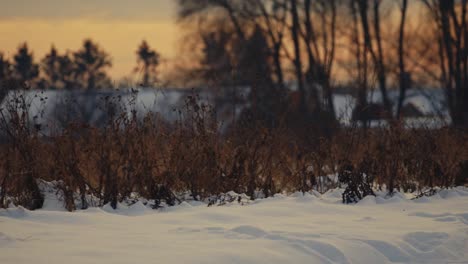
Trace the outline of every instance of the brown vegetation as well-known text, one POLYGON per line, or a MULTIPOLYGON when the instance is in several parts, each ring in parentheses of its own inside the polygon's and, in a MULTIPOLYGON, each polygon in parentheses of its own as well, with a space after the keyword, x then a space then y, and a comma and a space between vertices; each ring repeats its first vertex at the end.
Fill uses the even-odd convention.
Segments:
POLYGON ((130 197, 135 192, 146 198, 155 200, 157 208, 162 201, 172 206, 178 201, 174 193, 189 191, 194 199, 200 200, 233 190, 239 193, 246 193, 253 199, 261 195, 267 197, 282 191, 308 191, 315 189, 323 192, 341 183, 326 180, 321 176, 338 175, 342 184, 357 188, 353 191, 358 196, 372 193, 370 187, 379 188, 385 186, 390 195, 396 190, 411 191, 437 187, 450 187, 467 183, 466 166, 468 159, 468 133, 450 128, 436 129, 405 129, 396 125, 383 128, 367 129, 356 127, 341 128, 323 136, 305 122, 301 131, 288 125, 268 127, 258 123, 241 120, 226 134, 221 134, 213 110, 209 105, 202 103, 194 95, 187 97, 184 109, 177 110, 180 118, 174 123, 167 123, 151 113, 141 120, 137 120, 135 111, 128 112, 118 98, 103 98, 109 110, 109 119, 105 126, 98 128, 83 124, 72 123, 65 129, 52 136, 43 136, 39 125, 30 124, 27 102, 20 96, 11 102, 1 118, 1 131, 6 139, 0 146, 0 206, 7 207, 10 202, 32 209, 41 208, 43 199, 36 181, 40 179, 48 181, 57 180, 67 209, 71 210, 88 208, 87 194, 98 197, 100 205, 109 203, 115 208, 118 202, 130 197))

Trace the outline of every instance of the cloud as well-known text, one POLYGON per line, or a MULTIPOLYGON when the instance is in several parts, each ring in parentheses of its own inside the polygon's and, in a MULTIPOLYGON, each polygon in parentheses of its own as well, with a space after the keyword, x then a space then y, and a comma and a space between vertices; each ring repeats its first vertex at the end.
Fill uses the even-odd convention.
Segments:
POLYGON ((132 1, 124 0, 33 0, 0 0, 0 19, 30 18, 50 20, 57 19, 68 19, 83 18, 121 20, 155 20, 166 21, 174 19, 176 1, 172 0, 134 0, 132 1))

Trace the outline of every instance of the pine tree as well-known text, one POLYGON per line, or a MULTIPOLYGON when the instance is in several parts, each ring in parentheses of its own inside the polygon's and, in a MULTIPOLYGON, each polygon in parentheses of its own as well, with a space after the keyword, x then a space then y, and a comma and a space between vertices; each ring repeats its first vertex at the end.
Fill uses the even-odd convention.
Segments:
POLYGON ((7 79, 11 77, 12 73, 12 66, 10 62, 7 58, 5 58, 4 54, 0 52, 0 82, 2 83, 6 81, 7 79))
POLYGON ((34 80, 38 77, 39 73, 39 67, 34 61, 32 52, 30 52, 26 43, 20 45, 18 49, 17 53, 14 57, 14 76, 18 82, 27 86, 27 87, 31 87, 34 80))
POLYGON ((143 41, 140 45, 137 51, 137 68, 134 70, 138 72, 143 72, 143 78, 141 86, 148 87, 152 86, 153 83, 157 81, 157 67, 160 62, 160 55, 156 51, 151 49, 146 41, 143 41))
POLYGON ((75 78, 76 68, 72 60, 68 54, 60 55, 54 46, 52 46, 50 52, 42 59, 41 68, 44 75, 45 87, 52 89, 70 89, 77 85, 75 78))
POLYGON ((202 35, 204 47, 202 51, 203 53, 203 58, 201 62, 202 68, 202 78, 208 81, 223 85, 233 85, 233 76, 231 76, 233 68, 228 50, 228 46, 231 41, 231 34, 222 30, 202 35))
POLYGON ((268 44, 262 29, 256 27, 250 37, 244 42, 240 43, 241 47, 239 54, 234 57, 239 58, 238 66, 239 78, 242 84, 248 85, 251 87, 250 96, 251 105, 253 111, 262 116, 271 115, 275 108, 278 108, 278 101, 279 97, 278 92, 273 83, 271 65, 271 57, 269 53, 268 44))
POLYGON ((98 45, 92 42, 93 41, 88 39, 84 41, 83 48, 77 52, 73 53, 74 62, 76 66, 76 75, 78 83, 80 87, 88 89, 109 88, 111 85, 110 79, 107 74, 105 70, 113 65, 108 54, 104 51, 100 49, 98 45))
POLYGON ((48 53, 42 61, 42 63, 41 67, 45 77, 46 86, 51 89, 55 89, 58 88, 59 73, 57 72, 59 71, 58 54, 56 48, 52 45, 49 55, 48 53))
POLYGON ((5 58, 3 53, 0 52, 0 103, 2 102, 4 97, 7 95, 8 89, 11 89, 9 83, 10 85, 12 73, 12 66, 9 60, 5 58))

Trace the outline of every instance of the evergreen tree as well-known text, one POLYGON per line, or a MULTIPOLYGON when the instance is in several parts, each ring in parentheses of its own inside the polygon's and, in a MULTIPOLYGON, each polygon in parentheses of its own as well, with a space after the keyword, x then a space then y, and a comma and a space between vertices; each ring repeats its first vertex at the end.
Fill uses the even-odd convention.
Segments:
POLYGON ((231 34, 223 30, 203 34, 203 57, 201 61, 201 66, 202 78, 210 82, 223 85, 233 85, 233 76, 231 76, 233 68, 231 61, 228 47, 231 41, 231 34))
POLYGON ((60 55, 54 46, 52 46, 50 52, 42 59, 41 68, 44 75, 44 80, 46 88, 55 89, 59 89, 61 88, 70 89, 77 85, 75 79, 76 68, 72 60, 68 54, 60 55))
POLYGON ((38 77, 39 73, 39 69, 38 65, 34 63, 33 54, 30 52, 26 43, 20 45, 18 49, 17 53, 14 57, 14 76, 19 83, 23 84, 28 86, 26 87, 31 87, 33 81, 38 77))
POLYGON ((139 47, 137 51, 137 62, 138 66, 135 70, 138 72, 143 72, 143 79, 141 85, 145 87, 150 87, 153 83, 157 81, 157 74, 156 70, 160 62, 160 55, 156 51, 151 49, 146 41, 143 41, 139 47))
POLYGON ((251 89, 250 94, 250 99, 253 112, 263 117, 270 116, 279 106, 279 101, 280 97, 278 93, 279 92, 272 79, 271 58, 268 47, 268 44, 263 31, 257 26, 246 41, 239 43, 241 46, 238 53, 235 57, 239 60, 237 64, 239 76, 236 78, 244 85, 249 85, 251 89))
POLYGON ((59 68, 60 66, 58 62, 58 53, 55 47, 53 46, 52 46, 49 54, 46 55, 42 60, 41 68, 43 73, 44 73, 45 77, 46 86, 51 89, 57 89, 58 87, 59 73, 59 68))
POLYGON ((12 72, 12 67, 10 61, 4 57, 4 54, 0 52, 0 104, 6 95, 8 91, 10 85, 9 84, 11 80, 12 72))
POLYGON ((98 45, 88 39, 84 41, 83 48, 77 52, 73 53, 74 62, 76 66, 76 72, 77 82, 80 87, 88 89, 108 88, 111 87, 111 82, 105 70, 113 65, 108 54, 104 51, 100 49, 98 45))
POLYGON ((5 58, 4 54, 0 52, 0 83, 2 83, 4 82, 11 77, 12 73, 12 67, 10 61, 6 58, 5 58))

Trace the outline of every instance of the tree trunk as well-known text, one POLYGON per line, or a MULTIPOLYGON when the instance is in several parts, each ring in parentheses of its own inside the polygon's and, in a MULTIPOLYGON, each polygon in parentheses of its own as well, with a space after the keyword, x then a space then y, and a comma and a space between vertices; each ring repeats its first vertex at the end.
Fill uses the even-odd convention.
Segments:
POLYGON ((300 95, 300 101, 299 110, 304 114, 307 110, 305 100, 306 95, 305 92, 303 76, 302 69, 301 55, 299 39, 299 30, 300 32, 299 18, 297 8, 297 0, 291 0, 291 11, 293 23, 291 30, 294 46, 295 55, 294 62, 296 76, 298 84, 297 82, 300 95))
POLYGON ((401 112, 406 91, 407 90, 408 80, 405 67, 404 54, 404 43, 405 31, 404 33, 407 12, 408 0, 402 0, 401 13, 401 18, 399 30, 399 42, 398 46, 399 68, 399 74, 400 92, 398 100, 397 113, 397 119, 401 119, 401 112))
POLYGON ((380 90, 382 94, 383 103, 385 108, 388 113, 390 117, 392 113, 391 108, 391 104, 388 98, 386 86, 386 75, 383 54, 382 45, 381 47, 380 29, 379 0, 374 0, 374 28, 376 32, 376 40, 378 47, 378 56, 374 50, 373 41, 370 33, 370 29, 368 17, 368 10, 369 8, 367 0, 358 0, 359 12, 361 20, 362 28, 364 36, 365 53, 369 52, 370 53, 375 66, 377 69, 377 76, 380 90))
POLYGON ((385 62, 382 44, 381 32, 380 23, 380 0, 374 0, 374 27, 376 43, 377 43, 378 57, 376 57, 375 63, 377 67, 377 71, 379 86, 382 96, 382 100, 386 111, 389 117, 393 116, 392 106, 387 94, 386 75, 385 62))

